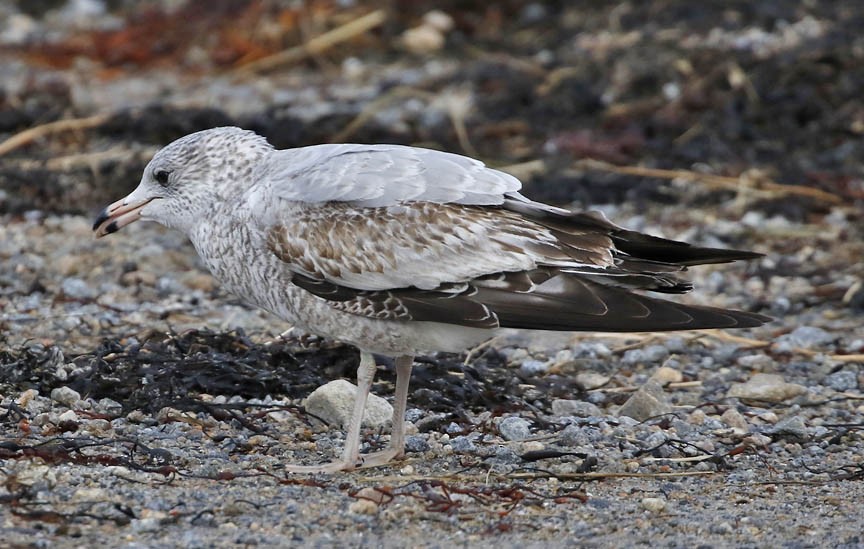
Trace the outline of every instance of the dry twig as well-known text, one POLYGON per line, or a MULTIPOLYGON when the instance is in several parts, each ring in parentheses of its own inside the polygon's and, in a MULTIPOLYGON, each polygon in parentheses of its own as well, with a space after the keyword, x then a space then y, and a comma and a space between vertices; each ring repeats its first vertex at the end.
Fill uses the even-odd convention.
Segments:
POLYGON ((234 71, 236 75, 244 76, 266 71, 285 65, 297 62, 322 53, 336 45, 362 34, 380 25, 386 20, 387 16, 385 10, 376 10, 311 39, 303 44, 263 58, 240 67, 234 71))
POLYGON ((106 114, 102 114, 84 118, 70 119, 59 120, 30 128, 12 136, 0 144, 0 156, 8 153, 16 149, 29 144, 41 138, 59 133, 70 131, 87 129, 99 126, 109 119, 110 115, 106 114))
POLYGON ((766 180, 755 181, 745 177, 730 177, 696 172, 688 170, 674 170, 651 168, 636 166, 620 166, 609 163, 591 159, 584 159, 576 162, 575 167, 582 169, 612 172, 622 174, 665 179, 682 179, 702 183, 711 187, 741 192, 746 191, 757 195, 772 196, 796 195, 834 204, 843 204, 845 201, 843 197, 811 187, 788 185, 766 180))

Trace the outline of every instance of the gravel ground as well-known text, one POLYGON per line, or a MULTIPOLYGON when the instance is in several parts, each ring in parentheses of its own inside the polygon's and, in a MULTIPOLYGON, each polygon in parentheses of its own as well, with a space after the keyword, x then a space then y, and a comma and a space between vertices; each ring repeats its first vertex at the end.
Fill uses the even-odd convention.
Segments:
MULTIPOLYGON (((419 2, 365 38, 263 76, 236 75, 251 50, 259 57, 356 18, 377 4, 294 12, 287 2, 225 2, 181 40, 138 51, 134 45, 177 29, 158 7, 194 11, 194 3, 156 2, 109 8, 101 2, 0 3, 3 89, 0 101, 0 140, 55 119, 107 114, 94 128, 54 134, 0 153, 0 513, 0 545, 19 547, 306 545, 397 546, 499 545, 859 547, 864 483, 864 167, 862 152, 864 58, 856 4, 776 2, 696 9, 685 2, 615 3, 585 11, 517 1, 502 9, 451 8, 454 28, 440 32, 440 51, 419 2), (414 143, 474 154, 525 177, 527 195, 575 207, 593 206, 626 227, 701 244, 748 248, 767 254, 757 262, 694 269, 695 292, 685 300, 770 314, 777 320, 754 330, 660 334, 555 334, 514 332, 466 355, 425 356, 416 369, 409 398, 407 458, 390 467, 309 478, 282 473, 283 463, 329 460, 342 446, 342 431, 306 411, 304 397, 333 379, 351 379, 359 356, 354 349, 300 334, 279 335, 290 327, 222 292, 181 236, 153 225, 135 224, 110 238, 94 241, 89 225, 96 210, 134 187, 153 148, 189 131, 227 122, 254 128, 282 147, 337 140, 414 143), (243 42, 249 28, 268 40, 243 42), (693 170, 688 174, 626 169, 693 170)), ((386 445, 388 425, 364 429, 364 452, 386 445)), ((383 361, 374 392, 390 398, 395 375, 383 361)))

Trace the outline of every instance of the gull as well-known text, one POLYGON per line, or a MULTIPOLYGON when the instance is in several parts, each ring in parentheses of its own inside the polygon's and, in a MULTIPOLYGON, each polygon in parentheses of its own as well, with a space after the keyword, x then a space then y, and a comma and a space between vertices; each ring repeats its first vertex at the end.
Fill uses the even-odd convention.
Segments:
POLYGON ((327 144, 279 151, 254 132, 235 127, 220 127, 186 135, 158 151, 148 164, 136 190, 103 209, 92 227, 99 238, 142 218, 185 232, 205 265, 227 290, 306 332, 353 344, 361 350, 355 401, 340 459, 320 465, 286 465, 287 472, 320 473, 383 465, 404 455, 404 418, 413 359, 418 354, 465 351, 493 337, 502 329, 608 332, 634 332, 755 327, 771 319, 755 313, 684 304, 647 295, 643 291, 680 295, 693 287, 678 275, 689 266, 757 258, 755 252, 699 247, 618 227, 596 211, 576 212, 533 201, 520 194, 520 180, 474 159, 445 152, 399 145, 327 144), (390 441, 385 450, 361 455, 359 451, 361 421, 375 373, 375 353, 394 358, 397 379, 390 441))

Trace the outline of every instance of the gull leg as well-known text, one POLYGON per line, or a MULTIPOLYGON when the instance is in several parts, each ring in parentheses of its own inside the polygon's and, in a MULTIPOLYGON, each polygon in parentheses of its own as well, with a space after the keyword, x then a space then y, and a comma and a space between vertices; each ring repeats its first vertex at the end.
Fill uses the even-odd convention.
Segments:
POLYGON ((367 400, 375 374, 376 368, 374 357, 369 353, 361 352, 361 358, 357 373, 357 390, 351 419, 347 431, 341 459, 333 462, 314 466, 288 465, 284 468, 287 472, 300 473, 325 473, 346 470, 351 470, 357 467, 360 461, 359 454, 360 430, 367 400))
POLYGON ((405 416, 410 378, 413 362, 413 357, 409 356, 396 357, 395 366, 397 375, 391 433, 390 441, 387 448, 381 451, 368 454, 361 456, 362 468, 373 467, 383 465, 394 459, 400 458, 404 455, 405 437, 405 416))

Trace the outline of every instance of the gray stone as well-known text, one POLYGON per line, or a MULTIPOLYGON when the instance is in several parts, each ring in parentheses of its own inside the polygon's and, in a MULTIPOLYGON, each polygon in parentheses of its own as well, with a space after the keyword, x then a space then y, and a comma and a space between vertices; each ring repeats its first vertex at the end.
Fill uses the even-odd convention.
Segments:
POLYGON ((593 372, 581 372, 575 376, 575 382, 583 389, 587 391, 601 387, 605 385, 610 381, 610 377, 593 372))
POLYGON ((667 401, 661 385, 654 380, 650 380, 633 394, 621 407, 618 412, 618 416, 626 416, 638 421, 644 421, 652 417, 672 412, 672 407, 667 401))
POLYGON ((423 410, 416 408, 410 408, 406 410, 404 419, 409 422, 416 424, 425 414, 423 410))
POLYGON ((476 451, 476 446, 473 442, 470 437, 466 436, 455 436, 450 442, 453 451, 463 453, 470 453, 476 451))
POLYGON ((70 408, 72 407, 81 400, 80 394, 76 391, 66 386, 62 386, 56 388, 51 391, 51 399, 70 408))
POLYGON ((411 453, 420 453, 428 451, 430 447, 425 437, 414 435, 410 435, 405 437, 405 451, 411 453))
POLYGON ((725 424, 734 429, 745 432, 749 431, 749 426, 744 416, 734 408, 729 408, 722 414, 721 419, 725 424))
POLYGON ((576 425, 570 424, 559 433, 559 439, 561 443, 571 447, 584 446, 590 446, 592 442, 589 432, 592 428, 588 427, 583 428, 576 425))
POLYGON ((726 396, 746 400, 755 400, 773 402, 782 402, 808 392, 806 387, 785 382, 781 375, 773 374, 757 374, 745 383, 733 384, 730 388, 726 396))
POLYGON ((807 427, 803 419, 800 416, 794 415, 792 416, 788 416, 782 419, 771 429, 770 433, 780 435, 788 435, 802 439, 808 438, 808 432, 807 427))
POLYGON ((848 370, 842 370, 829 375, 823 380, 823 384, 838 392, 842 392, 854 390, 858 387, 858 377, 855 372, 848 370))
POLYGON ((85 281, 79 278, 71 277, 63 280, 61 284, 61 290, 64 295, 69 298, 82 300, 95 298, 97 294, 95 289, 91 288, 85 281))
POLYGON ((531 436, 530 426, 530 422, 520 417, 509 417, 502 419, 498 426, 499 432, 504 439, 511 441, 517 441, 526 439, 531 436))
POLYGON ((512 464, 521 461, 521 457, 512 449, 505 446, 497 448, 494 456, 488 459, 490 462, 500 464, 512 464))
MULTIPOLYGON (((353 384, 345 380, 335 380, 320 387, 311 393, 304 402, 304 406, 309 413, 320 418, 331 425, 337 425, 345 428, 350 421, 353 409, 357 387, 353 384)), ((364 413, 363 424, 372 427, 382 426, 392 418, 393 407, 383 398, 370 394, 367 401, 364 413)))
POLYGON ((653 364, 658 363, 665 359, 669 354, 669 350, 664 345, 650 345, 643 348, 631 349, 625 352, 621 360, 621 364, 653 364))
POLYGON ((557 399, 552 401, 551 407, 553 415, 559 417, 571 416, 574 417, 586 417, 603 415, 603 412, 595 405, 589 402, 579 400, 557 399))
POLYGON ((534 376, 542 374, 548 371, 550 367, 550 363, 532 359, 530 360, 525 360, 520 366, 520 371, 523 375, 530 376, 534 376))
POLYGON ((828 332, 820 328, 809 326, 800 326, 794 330, 777 338, 777 343, 785 343, 791 345, 792 347, 809 348, 825 345, 834 341, 835 336, 828 332))

